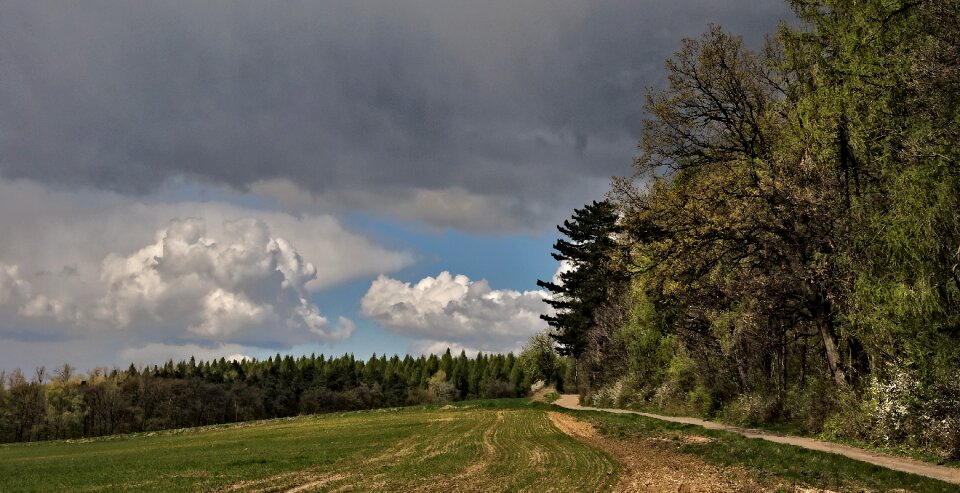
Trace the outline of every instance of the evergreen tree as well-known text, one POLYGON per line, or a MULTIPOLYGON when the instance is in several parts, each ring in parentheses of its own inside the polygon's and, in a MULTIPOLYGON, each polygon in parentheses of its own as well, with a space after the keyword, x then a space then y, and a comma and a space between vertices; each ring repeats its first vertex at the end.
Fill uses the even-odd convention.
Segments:
POLYGON ((586 346, 588 333, 595 322, 595 314, 629 278, 629 273, 616 266, 618 246, 616 236, 620 231, 617 214, 613 204, 605 200, 586 205, 581 209, 575 209, 573 216, 557 229, 569 239, 558 239, 553 247, 555 251, 551 255, 557 260, 568 265, 570 269, 560 272, 557 282, 537 280, 537 285, 550 291, 555 296, 544 301, 556 310, 555 315, 540 315, 554 329, 551 335, 561 346, 557 349, 561 354, 579 356, 586 346))

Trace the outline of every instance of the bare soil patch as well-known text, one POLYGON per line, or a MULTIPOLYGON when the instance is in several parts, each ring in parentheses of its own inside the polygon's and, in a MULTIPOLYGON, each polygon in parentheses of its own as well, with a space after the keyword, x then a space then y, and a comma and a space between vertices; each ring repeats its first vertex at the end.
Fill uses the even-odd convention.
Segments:
POLYGON ((320 487, 332 482, 338 481, 343 479, 347 476, 340 474, 335 474, 311 481, 299 486, 289 489, 287 493, 300 493, 312 490, 320 487))
POLYGON ((565 414, 554 412, 548 412, 548 416, 553 423, 559 430, 568 435, 584 438, 596 438, 600 436, 592 424, 582 421, 576 419, 571 416, 565 414))
POLYGON ((767 491, 768 487, 762 484, 741 468, 714 466, 692 456, 678 452, 676 443, 658 440, 629 441, 601 437, 590 423, 583 422, 565 414, 550 412, 549 417, 557 428, 587 444, 605 451, 612 455, 623 466, 623 472, 613 491, 620 492, 704 492, 717 493, 734 491, 745 492, 767 491))

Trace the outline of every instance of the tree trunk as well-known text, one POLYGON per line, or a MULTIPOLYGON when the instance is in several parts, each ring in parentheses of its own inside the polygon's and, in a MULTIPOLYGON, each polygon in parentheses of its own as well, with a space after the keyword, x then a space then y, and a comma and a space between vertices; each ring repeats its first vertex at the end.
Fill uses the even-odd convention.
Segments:
MULTIPOLYGON (((823 293, 819 292, 816 286, 807 281, 801 284, 802 291, 806 297, 808 305, 811 309, 813 320, 820 333, 824 348, 826 358, 831 375, 838 385, 846 384, 846 378, 840 368, 840 357, 831 327, 830 318, 831 309, 829 300, 823 293)), ((793 258, 791 264, 798 278, 805 279, 803 265, 798 258, 793 258)))
POLYGON ((808 342, 806 338, 804 338, 803 343, 801 347, 801 363, 799 371, 799 386, 801 389, 805 387, 806 367, 807 359, 807 348, 808 342))
POLYGON ((779 346, 779 351, 776 371, 777 373, 777 402, 778 408, 782 410, 783 405, 785 398, 787 383, 787 347, 784 338, 783 321, 780 321, 778 342, 779 346))
POLYGON ((830 325, 825 314, 822 312, 817 315, 816 324, 820 332, 825 351, 826 358, 830 372, 838 386, 846 384, 846 378, 839 366, 840 359, 835 340, 830 328, 830 325))

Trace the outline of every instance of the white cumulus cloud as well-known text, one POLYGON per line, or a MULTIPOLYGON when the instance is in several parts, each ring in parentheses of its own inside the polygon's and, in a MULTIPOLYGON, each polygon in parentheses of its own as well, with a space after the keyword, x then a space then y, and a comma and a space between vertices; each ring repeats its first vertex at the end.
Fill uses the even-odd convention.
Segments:
POLYGON ((542 301, 546 294, 542 291, 493 290, 486 280, 472 281, 464 275, 454 275, 445 271, 434 277, 427 277, 414 284, 407 283, 381 275, 371 285, 361 302, 363 314, 374 319, 386 330, 418 339, 415 349, 433 351, 445 344, 453 347, 490 351, 508 351, 518 349, 533 334, 547 326, 538 316, 548 308, 542 301))
POLYGON ((229 361, 245 361, 253 358, 248 353, 252 351, 266 351, 258 348, 252 348, 234 344, 221 344, 210 347, 204 345, 190 344, 179 345, 160 343, 150 343, 145 345, 120 349, 117 353, 122 360, 139 366, 148 365, 158 365, 168 360, 180 361, 188 359, 192 356, 198 360, 211 361, 223 358, 229 361))
POLYGON ((19 273, 19 267, 15 265, 0 264, 0 306, 5 305, 19 305, 24 299, 29 297, 30 285, 22 279, 19 273))
MULTIPOLYGON (((465 346, 456 342, 427 340, 419 340, 410 345, 409 350, 411 354, 417 354, 428 355, 432 354, 441 355, 448 350, 454 355, 458 355, 462 352, 470 357, 474 357, 483 350, 465 346)), ((515 352, 515 348, 511 348, 507 350, 515 352)))
POLYGON ((19 265, 11 265, 0 263, 0 309, 14 309, 20 316, 28 318, 45 318, 62 322, 77 318, 76 307, 48 297, 42 294, 33 295, 33 285, 21 277, 19 265))
POLYGON ((325 340, 345 339, 353 330, 329 327, 328 321, 308 299, 307 285, 317 277, 317 269, 313 264, 305 261, 288 241, 272 236, 266 223, 253 219, 227 221, 218 237, 208 236, 205 221, 198 219, 174 220, 157 234, 156 241, 127 256, 111 254, 102 263, 101 279, 107 287, 106 295, 98 303, 97 317, 118 327, 125 327, 136 321, 141 324, 187 327, 183 337, 221 341, 238 340, 302 342, 309 333, 325 340))
POLYGON ((559 285, 564 285, 560 275, 576 270, 576 266, 573 262, 566 260, 562 260, 559 264, 558 268, 552 278, 552 283, 559 285))
MULTIPOLYGON (((309 342, 339 341, 350 337, 355 329, 352 320, 329 318, 311 301, 324 291, 346 281, 398 270, 414 262, 411 253, 385 248, 366 236, 350 230, 333 216, 260 209, 221 199, 204 201, 152 198, 132 198, 104 191, 52 189, 28 180, 13 181, 0 178, 0 231, 9 232, 0 236, 0 339, 23 341, 83 340, 115 341, 122 336, 132 344, 242 344, 252 347, 279 348, 309 342)), ((11 355, 0 347, 0 361, 11 355)))

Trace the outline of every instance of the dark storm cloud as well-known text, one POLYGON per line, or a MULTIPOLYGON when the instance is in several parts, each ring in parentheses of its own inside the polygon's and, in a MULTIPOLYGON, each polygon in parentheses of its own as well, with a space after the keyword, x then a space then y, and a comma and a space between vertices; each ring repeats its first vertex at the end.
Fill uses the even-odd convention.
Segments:
POLYGON ((368 207, 369 196, 402 196, 408 190, 461 190, 468 194, 512 199, 510 213, 543 220, 542 211, 583 201, 613 174, 627 174, 640 126, 644 88, 662 83, 664 59, 678 48, 681 37, 699 35, 711 21, 743 35, 754 45, 789 11, 777 1, 757 0, 596 1, 592 0, 524 1, 520 0, 300 1, 83 1, 9 0, 0 5, 0 173, 7 178, 26 178, 69 186, 82 185, 137 194, 147 193, 174 177, 245 188, 261 180, 285 179, 318 196, 353 189, 348 207, 368 207))

